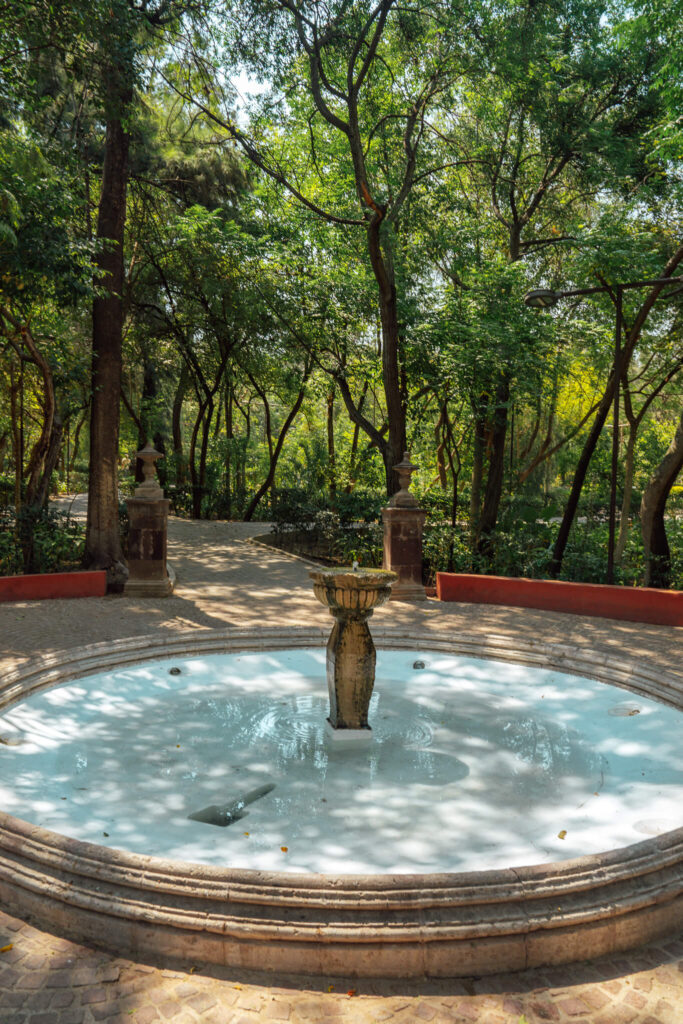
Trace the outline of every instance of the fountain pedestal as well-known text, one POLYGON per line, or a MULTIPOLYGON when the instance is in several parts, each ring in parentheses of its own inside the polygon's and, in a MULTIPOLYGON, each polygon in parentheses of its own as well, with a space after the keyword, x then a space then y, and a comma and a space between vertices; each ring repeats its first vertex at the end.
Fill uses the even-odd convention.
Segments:
POLYGON ((419 506, 417 499, 409 490, 411 475, 418 467, 411 463, 408 453, 404 453, 403 461, 394 467, 399 477, 400 488, 383 511, 384 544, 383 567, 397 574, 398 580, 391 593, 392 600, 407 601, 426 601, 426 594, 422 583, 423 527, 426 514, 419 506))
POLYGON ((154 476, 154 462, 162 456, 149 442, 137 455, 143 463, 143 482, 136 488, 134 497, 127 501, 129 522, 128 557, 129 576, 124 588, 125 596, 161 597, 168 596, 174 588, 167 569, 167 522, 170 503, 154 476))
POLYGON ((385 603, 390 597, 391 585, 397 578, 395 573, 379 570, 356 571, 341 569, 313 571, 309 573, 313 581, 315 597, 329 609, 335 621, 327 646, 327 676, 330 704, 330 714, 328 720, 333 736, 344 739, 369 737, 368 710, 374 686, 376 655, 374 645, 367 622, 374 609, 385 603))

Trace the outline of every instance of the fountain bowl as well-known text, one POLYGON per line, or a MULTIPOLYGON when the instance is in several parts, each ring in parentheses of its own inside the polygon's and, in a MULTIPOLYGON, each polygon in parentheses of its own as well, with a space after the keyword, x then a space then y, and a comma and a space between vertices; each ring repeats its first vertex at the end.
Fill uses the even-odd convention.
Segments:
MULTIPOLYGON (((632 948, 679 929, 683 907, 683 827, 626 847, 564 861, 511 869, 431 874, 361 875, 296 874, 216 867, 135 854, 69 838, 0 812, 0 903, 11 913, 54 933, 144 961, 166 959, 285 973, 413 978, 481 975, 577 961, 632 948)), ((167 657, 325 646, 327 630, 278 629, 199 631, 162 638, 154 636, 91 645, 64 654, 43 656, 6 675, 0 688, 0 710, 36 691, 100 671, 167 657)), ((379 648, 440 651, 546 667, 586 676, 682 708, 683 683, 651 663, 616 659, 603 650, 502 637, 479 638, 376 629, 374 635, 379 648)))
POLYGON ((397 574, 387 570, 375 569, 360 569, 355 571, 350 568, 315 570, 308 571, 313 583, 314 594, 319 602, 332 610, 355 612, 370 612, 384 604, 390 599, 391 586, 398 578, 397 574))

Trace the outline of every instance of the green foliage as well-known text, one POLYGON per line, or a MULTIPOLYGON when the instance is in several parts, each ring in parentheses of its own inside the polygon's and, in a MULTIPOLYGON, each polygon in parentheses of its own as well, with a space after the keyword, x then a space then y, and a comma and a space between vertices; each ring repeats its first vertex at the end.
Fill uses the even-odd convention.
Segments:
POLYGON ((49 573, 75 570, 79 568, 84 544, 84 527, 63 514, 31 506, 24 506, 16 517, 13 508, 5 507, 0 509, 0 575, 17 575, 23 572, 38 573, 49 573))
POLYGON ((23 559, 20 546, 15 535, 15 518, 13 508, 0 507, 0 575, 5 576, 19 575, 23 567, 23 559))
MULTIPOLYGON (((602 0, 388 5, 376 53, 358 84, 356 153, 334 119, 348 119, 348 59, 376 3, 257 1, 215 7, 209 3, 78 0, 66 5, 24 1, 0 6, 0 308, 0 496, 13 501, 15 474, 25 477, 47 403, 20 332, 28 322, 54 377, 56 405, 71 446, 80 443, 69 485, 87 486, 93 212, 97 209, 106 115, 122 112, 108 67, 117 65, 135 93, 125 121, 131 140, 126 237, 125 335, 121 453, 127 460, 145 436, 162 438, 168 453, 160 468, 176 514, 226 518, 243 516, 268 475, 277 439, 302 384, 306 397, 282 447, 273 478, 254 515, 274 521, 279 533, 306 536, 332 561, 380 564, 385 439, 405 410, 410 455, 421 467, 413 490, 425 492, 425 579, 442 569, 543 577, 594 406, 606 385, 614 353, 614 304, 607 293, 538 313, 525 307, 524 294, 539 285, 563 289, 657 276, 680 243, 683 203, 680 169, 681 1, 648 0, 640 8, 602 0), (367 246, 367 225, 380 213, 379 246, 396 295, 398 401, 390 424, 378 284, 367 246), (495 430, 504 432, 500 503, 485 556, 468 517, 477 463, 475 437, 482 445, 481 506, 492 471, 495 430), (319 27, 323 89, 315 96, 315 73, 293 23, 301 12, 319 27), (237 111, 228 78, 245 67, 264 89, 237 111), (18 458, 20 417, 23 425, 23 459, 18 458)), ((656 301, 628 368, 621 401, 646 410, 636 436, 633 508, 666 447, 680 403, 681 295, 656 301)), ((563 578, 604 580, 611 435, 605 428, 593 456, 569 546, 563 578)), ((59 546, 40 517, 22 526, 23 550, 11 527, 0 534, 3 564, 20 568, 27 556, 56 565, 59 546)), ((634 525, 617 578, 628 586, 642 570, 639 530, 634 525)), ((624 293, 626 327, 634 323, 645 294, 635 289, 624 293)), ((677 580, 681 580, 679 518, 667 517, 677 580)), ((680 488, 673 487, 668 509, 680 507, 680 488)), ((630 434, 623 408, 621 454, 630 434)), ((63 451, 58 486, 66 488, 63 451)))
MULTIPOLYGON (((472 551, 466 528, 459 527, 454 530, 446 524, 428 524, 425 529, 424 546, 425 580, 434 583, 436 571, 476 573, 535 579, 547 578, 556 528, 553 524, 513 521, 496 531, 494 553, 486 560, 472 551)), ((560 579, 574 582, 605 583, 608 531, 606 523, 593 520, 575 526, 563 563, 560 579)), ((631 533, 622 564, 615 567, 614 585, 635 586, 641 581, 644 567, 641 542, 637 530, 631 533)), ((672 585, 674 589, 683 589, 683 522, 671 516, 667 523, 667 532, 673 554, 672 585)))

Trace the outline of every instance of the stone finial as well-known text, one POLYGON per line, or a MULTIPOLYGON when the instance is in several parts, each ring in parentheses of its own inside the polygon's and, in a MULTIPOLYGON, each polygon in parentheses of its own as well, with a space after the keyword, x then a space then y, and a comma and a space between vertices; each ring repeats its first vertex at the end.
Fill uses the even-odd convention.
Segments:
POLYGON ((164 493, 155 476, 155 463, 163 455, 154 448, 150 441, 147 441, 146 446, 135 454, 142 462, 143 481, 135 490, 135 497, 156 500, 164 498, 164 493))
POLYGON ((398 473, 400 487, 399 491, 395 493, 389 502, 389 507, 398 508, 418 508, 418 502, 416 498, 410 491, 411 476, 419 467, 412 463, 408 452, 405 452, 402 461, 392 468, 398 473))

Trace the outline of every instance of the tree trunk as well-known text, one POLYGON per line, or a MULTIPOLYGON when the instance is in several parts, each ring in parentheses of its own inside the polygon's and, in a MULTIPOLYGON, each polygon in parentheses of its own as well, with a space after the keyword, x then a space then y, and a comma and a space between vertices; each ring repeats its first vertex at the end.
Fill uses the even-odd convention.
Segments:
MULTIPOLYGON (((458 484, 461 467, 461 459, 453 433, 451 421, 447 409, 447 403, 445 402, 443 408, 444 421, 449 443, 446 448, 452 480, 451 525, 453 532, 457 524, 458 500, 458 484)), ((451 542, 449 557, 449 571, 453 571, 453 552, 454 536, 451 542)))
POLYGON ((88 411, 86 407, 77 423, 75 428, 71 450, 71 457, 69 463, 69 469, 70 473, 75 472, 75 465, 79 454, 80 444, 80 439, 81 431, 87 419, 88 411))
POLYGON ((479 551, 490 555, 491 549, 491 539, 495 530, 504 480, 509 392, 510 380, 506 374, 496 388, 494 419, 489 467, 479 530, 479 551))
POLYGON ((22 500, 22 478, 23 474, 21 442, 20 435, 20 418, 17 398, 18 400, 21 383, 19 379, 15 378, 14 369, 14 361, 10 359, 10 405, 12 449, 14 465, 14 502, 15 514, 20 511, 22 500))
POLYGON ((189 369, 183 360, 180 376, 174 398, 172 412, 172 432, 176 479, 178 485, 184 484, 186 477, 186 466, 184 457, 181 422, 183 401, 190 382, 189 369))
POLYGON ((400 489, 399 481, 393 467, 402 460, 407 448, 406 411, 401 391, 399 364, 400 336, 396 285, 390 256, 386 257, 382 250, 380 235, 383 217, 382 212, 375 212, 367 227, 368 250, 373 271, 378 287, 378 293, 382 341, 382 373, 388 424, 388 440, 382 451, 384 459, 387 494, 389 498, 400 489))
POLYGON ((48 447, 44 458, 42 472, 36 487, 34 502, 41 507, 47 507, 52 474, 59 460, 62 445, 63 427, 63 422, 58 410, 55 410, 52 423, 48 447))
POLYGON ((254 495, 244 515, 244 522, 250 522, 258 505, 273 483, 278 462, 285 438, 301 406, 305 393, 305 388, 303 384, 298 394, 294 405, 287 417, 281 429, 276 443, 271 452, 269 470, 266 478, 254 495))
POLYGON ((196 459, 196 453, 197 441, 199 434, 199 430, 205 415, 207 404, 206 400, 200 404, 193 428, 190 442, 189 451, 188 463, 190 474, 192 497, 192 519, 201 519, 202 490, 201 475, 197 470, 196 459))
POLYGON ((470 536, 473 546, 477 543, 479 535, 481 508, 481 489, 483 477, 483 466, 485 446, 485 423, 483 417, 475 414, 473 446, 473 463, 471 483, 470 508, 469 512, 470 524, 470 536))
POLYGON ((620 530, 615 555, 615 563, 619 565, 622 559, 630 528, 630 518, 633 482, 635 469, 635 448, 638 431, 647 411, 656 398, 664 389, 669 382, 675 378, 683 366, 683 357, 678 362, 671 366, 666 374, 662 377, 643 402, 637 416, 634 412, 628 378, 622 378, 622 383, 624 398, 624 413, 630 425, 626 456, 624 490, 620 523, 620 530))
POLYGON ((327 395, 327 441, 330 503, 333 507, 336 502, 337 491, 336 468, 336 460, 334 426, 334 407, 335 391, 333 385, 327 395))
MULTIPOLYGON (((38 348, 28 326, 22 326, 21 333, 23 344, 28 352, 30 360, 37 368, 42 379, 42 399, 41 403, 43 418, 40 434, 32 450, 27 469, 27 483, 24 501, 27 505, 40 504, 37 493, 43 477, 46 457, 51 443, 53 423, 56 407, 53 376, 49 364, 38 348)), ((61 438, 61 425, 59 432, 61 438)))
MULTIPOLYGON (((360 424, 354 421, 354 427, 349 462, 349 477, 348 482, 345 488, 345 493, 349 494, 353 492, 356 482, 356 464, 359 438, 360 424)), ((368 381, 364 380, 362 392, 357 406, 358 412, 362 414, 363 407, 367 393, 368 387, 368 381)))
POLYGON ((207 492, 206 483, 206 473, 208 449, 208 445, 210 434, 211 424, 214 412, 214 404, 212 396, 208 401, 205 414, 202 425, 202 441, 200 451, 199 478, 199 488, 200 502, 199 515, 194 518, 201 518, 201 502, 203 495, 207 492))
POLYGON ((132 89, 121 89, 118 113, 107 120, 104 163, 97 229, 97 239, 105 244, 97 259, 97 286, 107 292, 96 296, 93 302, 92 385, 88 506, 84 562, 86 568, 107 569, 109 586, 120 589, 127 575, 121 547, 118 513, 118 477, 119 404, 121 388, 124 266, 123 255, 128 164, 129 137, 123 126, 123 119, 132 99, 132 89))
POLYGON ((625 459, 624 479, 622 505, 620 517, 620 528, 614 556, 615 565, 621 565, 629 533, 632 495, 635 466, 635 447, 639 422, 635 420, 630 426, 625 459))
POLYGON ((226 443, 225 470, 225 487, 226 517, 231 520, 232 510, 232 482, 231 478, 232 466, 232 449, 234 434, 233 409, 233 392, 231 382, 227 382, 224 394, 226 443))
POLYGON ((613 369, 610 381, 598 407, 597 414, 585 443, 575 471, 572 486, 554 548, 548 572, 553 579, 559 575, 571 527, 573 523, 590 461, 597 444, 612 403, 614 390, 615 378, 613 369))
POLYGON ((641 527, 645 556, 645 569, 643 585, 665 589, 670 586, 671 560, 664 519, 665 506, 671 489, 683 467, 683 411, 673 439, 664 457, 655 470, 644 492, 641 505, 641 527))
POLYGON ((434 439, 436 446, 436 450, 437 472, 441 490, 445 493, 448 487, 448 478, 445 457, 445 453, 447 430, 443 419, 447 416, 447 405, 445 401, 442 407, 441 407, 438 420, 434 429, 434 439))

